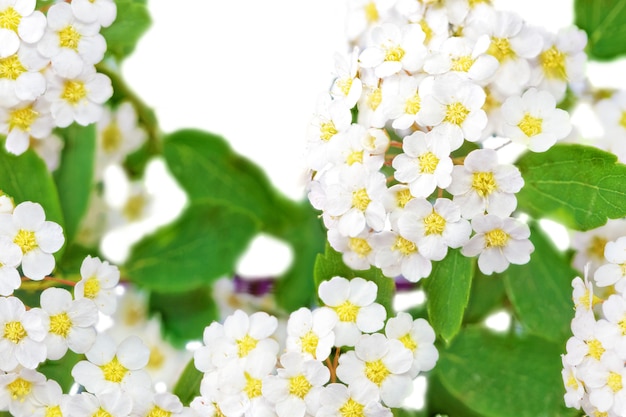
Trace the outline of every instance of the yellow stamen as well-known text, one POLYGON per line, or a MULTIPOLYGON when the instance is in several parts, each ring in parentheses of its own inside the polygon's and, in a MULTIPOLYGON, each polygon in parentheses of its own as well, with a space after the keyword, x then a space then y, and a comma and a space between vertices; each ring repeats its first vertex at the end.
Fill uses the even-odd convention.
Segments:
POLYGON ((54 334, 62 337, 67 338, 72 327, 72 323, 67 313, 65 312, 51 316, 50 317, 50 332, 54 334))
POLYGON ((401 47, 397 45, 392 45, 394 46, 390 46, 385 49, 385 61, 398 62, 402 60, 405 54, 405 51, 401 47))
POLYGON ((345 301, 345 302, 334 308, 338 316, 340 321, 345 322, 350 322, 355 323, 360 307, 351 303, 350 301, 345 301))
POLYGON ((551 48, 541 53, 539 57, 540 62, 544 71, 544 73, 547 78, 565 81, 568 80, 565 60, 566 56, 563 52, 559 51, 554 45, 551 48))
POLYGON ((100 367, 103 373, 105 380, 115 383, 120 383, 124 379, 127 374, 129 370, 120 363, 116 356, 110 361, 110 362, 100 367))
POLYGON ((313 331, 308 331, 304 336, 300 337, 302 351, 311 354, 314 358, 316 355, 316 350, 319 342, 319 338, 313 331))
POLYGON ((10 56, 6 58, 0 58, 0 79, 5 78, 15 81, 22 74, 28 70, 24 67, 16 54, 10 56))
POLYGON ((3 337, 8 340, 15 344, 17 344, 24 339, 27 335, 27 333, 23 326, 21 322, 17 321, 13 321, 5 323, 3 337))
POLYGON ((498 248, 505 247, 510 237, 507 233, 500 229, 494 229, 484 234, 487 249, 495 247, 498 248))
POLYGON ((433 235, 431 234, 441 235, 445 229, 446 224, 446 220, 440 215, 434 211, 424 218, 424 229, 426 235, 433 235))
POLYGON ((420 167, 420 173, 433 174, 436 170, 437 167, 440 160, 436 155, 429 151, 425 152, 417 157, 420 167))
POLYGON ((258 340, 254 339, 250 335, 246 334, 244 337, 236 341, 238 348, 238 354, 240 358, 246 357, 249 353, 251 351, 257 346, 258 340))
POLYGON ((531 137, 540 134, 542 131, 542 127, 543 119, 534 117, 527 113, 526 113, 518 125, 518 126, 526 136, 531 137))
POLYGON ((415 243, 408 240, 400 236, 398 236, 394 245, 392 248, 394 250, 399 250, 403 255, 408 256, 412 254, 417 252, 417 247, 415 243))
POLYGON ((475 61, 471 56, 467 55, 468 56, 463 56, 456 58, 455 57, 452 61, 452 68, 450 68, 454 71, 464 72, 468 72, 470 68, 471 68, 475 61))
POLYGON ((390 373, 388 369, 384 364, 381 359, 376 360, 365 363, 365 373, 367 378, 374 383, 379 386, 381 385, 390 373))
POLYGON ((20 229, 14 239, 14 243, 20 247, 23 254, 27 253, 38 247, 35 234, 33 231, 26 230, 20 229))
POLYGON ((493 56, 501 63, 516 56, 515 52, 511 48, 510 41, 506 38, 493 38, 487 52, 489 54, 493 56))
POLYGON ((66 81, 61 97, 64 100, 73 105, 76 105, 84 99, 87 95, 87 90, 83 82, 79 81, 66 81))
POLYGON ((0 28, 10 30, 14 32, 17 32, 22 17, 14 8, 10 6, 0 12, 0 28))
POLYGON ((406 114, 415 115, 420 111, 421 107, 421 99, 418 93, 416 92, 413 96, 407 99, 405 105, 405 112, 406 114))
POLYGON ((355 252, 360 257, 366 257, 372 250, 371 246, 368 243, 366 239, 360 238, 349 238, 348 245, 351 251, 355 252))
POLYGON ((364 405, 360 404, 351 398, 343 404, 339 410, 341 417, 365 417, 364 410, 364 405))
POLYGON ((262 392, 262 382, 260 379, 256 379, 251 376, 246 372, 244 374, 246 381, 246 385, 244 391, 250 399, 252 399, 261 396, 262 392))
POLYGON ((312 387, 309 381, 302 375, 298 375, 289 379, 289 394, 294 395, 302 400, 308 394, 312 387))
POLYGON ((22 131, 26 132, 30 131, 30 127, 34 121, 35 121, 39 114, 37 111, 33 110, 32 106, 27 106, 27 107, 16 109, 10 112, 9 117, 8 123, 9 127, 9 132, 16 128, 22 131))
POLYGON ((26 396, 31 392, 33 383, 19 377, 7 385, 7 388, 10 394, 12 399, 15 401, 23 402, 26 396))
POLYGON ((59 46, 63 48, 67 48, 78 52, 78 47, 81 37, 81 35, 73 26, 69 25, 64 28, 58 32, 59 38, 59 46))
POLYGON ((446 110, 446 114, 443 122, 448 122, 458 126, 462 124, 468 116, 470 112, 462 103, 458 102, 447 105, 446 110))
POLYGON ((371 201, 367 192, 365 188, 360 189, 353 192, 352 202, 352 206, 356 208, 361 211, 365 211, 369 205, 371 201))
POLYGON ((477 193, 482 198, 486 197, 490 194, 497 189, 497 185, 494 176, 492 172, 474 172, 472 182, 472 187, 477 193))

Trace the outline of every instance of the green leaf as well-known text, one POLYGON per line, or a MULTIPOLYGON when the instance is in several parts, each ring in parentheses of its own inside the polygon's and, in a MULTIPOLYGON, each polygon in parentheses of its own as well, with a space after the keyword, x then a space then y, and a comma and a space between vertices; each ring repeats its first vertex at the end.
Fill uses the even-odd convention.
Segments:
POLYGON ((477 413, 470 409, 460 400, 451 394, 443 385, 437 375, 437 367, 428 375, 426 395, 426 406, 429 416, 442 415, 470 417, 485 417, 477 413))
POLYGON ((588 41, 586 52, 591 59, 604 60, 610 60, 626 53, 626 25, 623 24, 626 20, 626 0, 575 0, 574 5, 575 25, 582 29, 587 33, 588 41))
POLYGON ((211 290, 206 286, 182 293, 166 293, 150 292, 149 309, 151 313, 158 312, 161 318, 162 326, 166 338, 175 346, 182 348, 191 340, 201 340, 205 327, 219 318, 217 307, 211 295, 211 290))
POLYGON ((579 274, 570 265, 562 253, 557 250, 549 239, 537 225, 531 224, 531 240, 535 247, 529 263, 522 265, 511 265, 503 275, 507 294, 523 326, 530 332, 555 342, 564 344, 567 339, 571 335, 570 324, 573 317, 573 305, 571 299, 571 280, 579 274))
POLYGON ((183 292, 209 284, 219 277, 233 274, 236 261, 251 239, 258 232, 258 223, 244 211, 212 203, 197 203, 188 207, 179 219, 143 239, 133 246, 130 256, 125 265, 124 274, 133 282, 148 289, 164 292, 183 292))
POLYGON ((458 249, 450 250, 447 255, 442 261, 434 263, 432 271, 429 277, 423 280, 425 290, 427 294, 427 308, 431 324, 436 333, 448 344, 455 337, 460 330, 465 309, 468 304, 474 269, 474 260, 462 255, 458 249))
POLYGON ((145 2, 132 0, 116 0, 117 8, 117 16, 112 25, 107 28, 102 29, 101 33, 104 37, 107 43, 107 50, 120 60, 131 54, 134 50, 139 39, 150 26, 152 22, 147 6, 145 2))
POLYGON ((75 381, 71 374, 71 371, 75 364, 84 359, 84 355, 80 355, 68 350, 66 354, 61 359, 53 361, 49 360, 40 365, 37 370, 45 375, 48 379, 52 379, 58 382, 64 393, 68 393, 75 381))
POLYGON ((427 415, 424 410, 413 410, 397 408, 392 409, 392 411, 393 417, 426 417, 427 415))
POLYGON ((445 388, 464 404, 476 413, 489 417, 515 416, 520 417, 563 417, 577 415, 577 410, 567 409, 564 404, 563 397, 564 390, 561 375, 562 366, 560 356, 564 347, 540 338, 531 336, 523 337, 491 333, 488 329, 470 328, 461 332, 449 348, 440 352, 440 358, 436 367, 437 374, 445 388))
POLYGON ((196 369, 193 358, 188 363, 179 379, 173 389, 173 394, 177 396, 185 406, 188 406, 189 404, 195 397, 200 395, 200 385, 204 374, 196 369))
POLYGON ((499 274, 485 275, 479 269, 475 269, 475 274, 473 278, 469 301, 464 317, 464 323, 476 323, 485 319, 490 314, 503 307, 503 303, 506 297, 502 275, 499 274))
POLYGON ((59 166, 53 176, 57 187, 65 221, 65 230, 66 240, 71 243, 87 210, 91 193, 94 169, 96 129, 94 124, 85 127, 74 124, 62 131, 65 141, 59 166))
POLYGON ((538 219, 544 217, 552 219, 572 229, 585 231, 598 227, 606 223, 607 219, 616 219, 626 216, 626 165, 618 163, 616 155, 588 146, 569 144, 557 144, 544 153, 527 153, 521 157, 517 163, 525 182, 524 186, 517 195, 518 209, 525 212, 538 219))
POLYGON ((314 303, 316 298, 313 274, 315 263, 318 255, 324 252, 326 237, 325 230, 317 214, 308 201, 304 201, 298 206, 300 210, 292 212, 290 219, 293 225, 290 229, 286 229, 281 237, 291 244, 294 254, 294 258, 291 267, 277 280, 275 296, 278 304, 287 311, 294 311, 303 306, 309 306, 314 303))
POLYGON ((297 210, 294 203, 281 195, 271 184, 264 171, 252 162, 233 151, 223 138, 203 131, 186 129, 171 134, 165 139, 163 153, 172 174, 187 193, 191 201, 202 200, 210 200, 246 210, 261 221, 261 230, 276 236, 282 235, 285 228, 289 228, 289 219, 292 211, 297 210))
POLYGON ((327 243, 325 253, 317 256, 314 268, 314 276, 316 291, 322 281, 333 279, 331 278, 338 276, 350 279, 356 277, 360 277, 373 282, 378 286, 378 290, 376 302, 384 306, 387 312, 388 317, 392 315, 394 311, 392 306, 395 289, 395 284, 393 279, 384 276, 378 268, 372 267, 368 270, 358 271, 353 270, 346 266, 342 259, 342 255, 336 251, 327 243))
MULTIPOLYGON (((13 198, 16 204, 26 201, 37 202, 44 208, 47 220, 55 222, 64 228, 64 221, 60 202, 56 187, 52 177, 43 161, 32 149, 18 156, 10 154, 6 151, 3 142, 0 146, 0 190, 13 198)), ((58 257, 62 249, 54 255, 58 257)))

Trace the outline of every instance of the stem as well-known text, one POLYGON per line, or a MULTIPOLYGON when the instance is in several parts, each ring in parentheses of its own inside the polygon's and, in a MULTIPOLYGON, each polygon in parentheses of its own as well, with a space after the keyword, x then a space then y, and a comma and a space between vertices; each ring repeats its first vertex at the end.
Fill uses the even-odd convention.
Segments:
POLYGON ((512 142, 510 139, 504 143, 496 148, 495 147, 495 151, 497 151, 503 148, 512 143, 512 142))
POLYGON ((452 158, 453 165, 464 165, 465 156, 461 157, 452 158))
POLYGON ((330 358, 327 358, 325 361, 330 372, 330 382, 332 383, 336 382, 337 378, 336 377, 336 370, 330 360, 330 358))
POLYGON ((402 149, 402 142, 396 141, 390 141, 390 146, 402 149))

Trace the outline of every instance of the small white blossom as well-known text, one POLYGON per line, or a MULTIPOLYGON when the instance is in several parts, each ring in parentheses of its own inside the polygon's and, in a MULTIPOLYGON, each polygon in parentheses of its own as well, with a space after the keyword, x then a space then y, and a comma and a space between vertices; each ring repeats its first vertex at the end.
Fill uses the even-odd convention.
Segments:
POLYGON ((117 303, 116 295, 114 291, 120 279, 120 273, 117 267, 108 263, 108 261, 102 261, 98 258, 94 258, 87 256, 83 261, 80 268, 81 280, 75 285, 74 292, 76 300, 86 298, 92 300, 101 312, 108 315, 113 314, 116 309, 117 303))

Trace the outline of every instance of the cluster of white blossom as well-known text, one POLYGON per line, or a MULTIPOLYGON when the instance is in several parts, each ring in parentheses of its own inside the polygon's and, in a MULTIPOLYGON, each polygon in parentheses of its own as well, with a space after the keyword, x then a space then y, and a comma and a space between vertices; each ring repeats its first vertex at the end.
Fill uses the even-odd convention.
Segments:
POLYGON ((566 406, 584 410, 589 416, 621 417, 626 416, 626 270, 626 237, 621 237, 606 243, 604 249, 603 262, 596 265, 593 273, 586 267, 584 280, 578 277, 573 280, 573 299, 576 311, 571 327, 573 335, 568 341, 566 347, 566 354, 562 356, 563 367, 562 376, 566 391, 564 397, 566 406), (593 279, 589 280, 587 275, 592 275, 593 279))
POLYGON ((58 140, 51 132, 56 127, 66 127, 75 122, 81 125, 86 125, 96 122, 102 117, 103 105, 112 95, 111 79, 95 70, 95 65, 103 59, 106 49, 106 41, 100 33, 100 28, 109 26, 116 18, 116 6, 114 0, 74 0, 70 3, 64 2, 55 3, 47 8, 47 14, 36 9, 36 0, 5 0, 0 3, 0 134, 6 135, 6 149, 13 154, 21 154, 28 149, 33 139, 33 146, 45 154, 58 148, 58 140))
POLYGON ((485 273, 502 272, 511 264, 525 264, 534 250, 527 225, 514 217, 517 193, 525 184, 516 166, 501 162, 501 153, 495 148, 513 141, 534 152, 542 152, 569 135, 572 128, 568 113, 556 107, 569 87, 575 91, 584 81, 586 33, 572 27, 555 33, 528 24, 513 12, 496 10, 488 1, 447 0, 443 1, 353 0, 348 16, 348 34, 355 48, 348 57, 337 56, 336 77, 329 94, 321 99, 308 134, 307 164, 313 173, 308 196, 315 208, 322 210, 330 244, 343 255, 344 262, 356 270, 377 266, 389 277, 401 275, 415 282, 431 273, 431 262, 443 259, 450 248, 460 248, 464 256, 478 256, 478 267, 485 273))
POLYGON ((261 311, 250 315, 238 309, 221 324, 216 322, 205 328, 203 339, 204 345, 194 352, 194 362, 197 369, 204 373, 199 396, 192 401, 191 408, 204 416, 263 416, 296 417, 311 416, 392 417, 390 407, 399 407, 411 392, 413 379, 420 373, 431 370, 439 357, 434 345, 435 333, 424 319, 413 319, 407 312, 388 319, 385 308, 376 302, 378 288, 375 283, 357 277, 350 280, 342 277, 334 277, 319 286, 319 296, 324 305, 312 310, 304 307, 290 314, 287 322, 285 340, 280 344, 276 334, 278 323, 277 318, 261 311))

